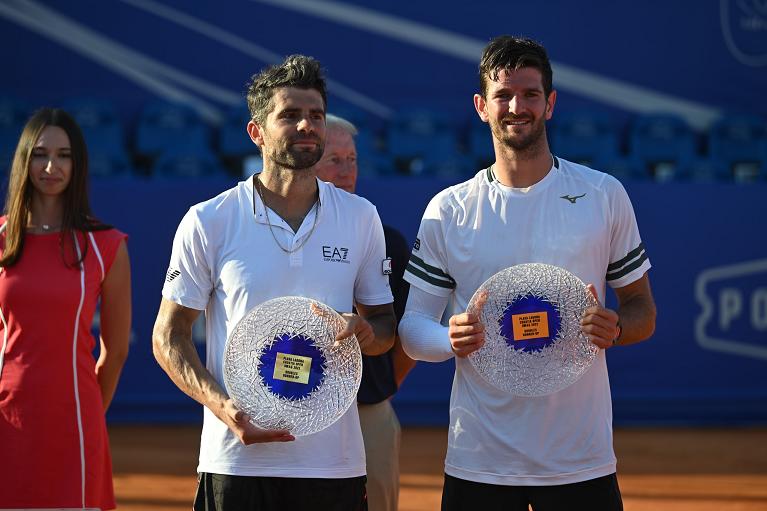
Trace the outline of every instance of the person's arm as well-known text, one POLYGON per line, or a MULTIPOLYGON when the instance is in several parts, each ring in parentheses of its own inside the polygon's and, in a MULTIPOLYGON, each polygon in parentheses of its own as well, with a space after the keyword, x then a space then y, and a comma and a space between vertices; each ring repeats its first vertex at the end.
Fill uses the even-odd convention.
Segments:
MULTIPOLYGON (((392 273, 388 276, 393 297, 394 309, 397 321, 400 322, 404 313, 408 297, 409 285, 404 279, 404 273, 410 254, 409 245, 402 234, 392 227, 384 226, 387 256, 392 259, 392 273)), ((408 356, 402 347, 401 340, 397 334, 391 353, 392 370, 394 379, 398 388, 401 386, 408 373, 414 368, 417 362, 408 356)))
POLYGON ((337 335, 337 340, 341 340, 354 334, 359 342, 362 353, 366 355, 379 355, 387 352, 393 346, 396 329, 396 321, 392 304, 368 305, 356 303, 357 314, 349 313, 341 314, 347 321, 347 327, 337 335))
POLYGON ((416 366, 417 362, 406 354, 402 345, 401 340, 399 336, 396 336, 391 356, 392 356, 392 361, 394 377, 398 389, 401 386, 409 372, 416 366))
POLYGON ((131 323, 131 296, 130 263, 125 241, 121 241, 111 266, 102 284, 100 318, 100 351, 95 370, 102 397, 103 409, 107 410, 113 398, 121 372, 128 355, 131 323))
POLYGON ((223 389, 203 365, 194 346, 192 338, 192 327, 201 311, 185 307, 163 298, 153 332, 153 351, 155 358, 176 385, 185 393, 209 409, 246 445, 263 442, 280 442, 291 441, 295 439, 287 430, 265 430, 252 425, 247 414, 238 409, 223 389))
MULTIPOLYGON (((604 349, 617 345, 629 345, 645 340, 653 334, 655 328, 656 308, 652 294, 647 272, 641 278, 623 287, 614 289, 618 300, 618 312, 605 308, 600 305, 586 310, 581 321, 582 330, 594 344, 604 349)), ((593 285, 589 284, 589 289, 596 298, 598 296, 593 285)))
POLYGON ((405 312, 399 325, 398 330, 403 350, 411 359, 433 362, 441 362, 454 357, 447 328, 440 324, 441 317, 448 303, 448 298, 431 294, 411 285, 405 312))

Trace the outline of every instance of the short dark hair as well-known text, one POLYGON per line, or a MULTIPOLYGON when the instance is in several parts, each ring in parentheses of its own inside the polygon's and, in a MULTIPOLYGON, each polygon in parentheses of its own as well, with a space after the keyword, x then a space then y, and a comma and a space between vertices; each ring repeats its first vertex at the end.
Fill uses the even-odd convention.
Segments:
POLYGON ((288 56, 281 64, 271 66, 252 76, 247 93, 247 102, 251 117, 258 125, 263 125, 268 115, 274 108, 273 97, 275 89, 286 87, 292 87, 317 90, 321 95, 325 109, 327 109, 327 100, 326 85, 320 64, 317 60, 311 57, 296 54, 288 56))
POLYGON ((537 69, 541 72, 545 95, 548 97, 553 89, 553 74, 550 62, 545 48, 539 43, 529 38, 504 35, 492 39, 484 49, 479 66, 480 89, 482 97, 486 97, 488 79, 497 80, 499 72, 504 69, 508 71, 529 67, 537 69))

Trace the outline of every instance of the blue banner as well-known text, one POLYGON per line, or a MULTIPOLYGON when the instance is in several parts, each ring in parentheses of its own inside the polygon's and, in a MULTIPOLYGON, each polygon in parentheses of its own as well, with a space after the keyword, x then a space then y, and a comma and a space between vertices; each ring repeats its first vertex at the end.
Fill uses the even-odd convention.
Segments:
MULTIPOLYGON (((767 184, 733 185, 626 183, 635 208, 641 233, 653 265, 649 275, 658 309, 657 329, 651 341, 610 350, 607 355, 617 424, 738 424, 767 423, 767 230, 764 226, 767 218, 767 184)), ((182 394, 153 360, 150 335, 159 304, 162 285, 177 224, 190 205, 215 195, 234 184, 225 180, 185 182, 127 180, 95 182, 92 187, 94 209, 100 217, 128 233, 134 295, 133 339, 130 355, 109 414, 111 421, 188 421, 200 418, 200 406, 182 394)), ((434 193, 453 183, 448 181, 395 178, 383 180, 361 179, 358 191, 376 204, 384 222, 401 230, 410 241, 414 240, 423 210, 434 193)), ((393 401, 404 424, 446 424, 454 363, 432 364, 422 362, 414 369, 393 401)), ((195 339, 204 354, 204 330, 195 328, 195 339)))

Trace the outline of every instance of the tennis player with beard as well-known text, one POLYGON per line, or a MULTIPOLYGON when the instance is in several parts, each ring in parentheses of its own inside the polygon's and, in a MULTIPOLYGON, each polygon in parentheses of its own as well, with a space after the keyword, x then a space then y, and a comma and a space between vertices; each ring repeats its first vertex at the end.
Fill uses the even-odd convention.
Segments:
POLYGON ((545 48, 530 39, 505 36, 494 38, 485 49, 479 66, 480 92, 473 97, 478 116, 491 127, 496 162, 470 179, 440 192, 427 206, 404 278, 412 285, 399 332, 406 353, 416 359, 437 362, 457 357, 450 406, 450 426, 442 501, 442 510, 504 509, 510 511, 559 511, 565 509, 621 510, 622 506, 612 442, 612 413, 605 350, 646 340, 654 331, 656 313, 647 274, 650 267, 628 195, 614 177, 559 158, 549 151, 545 124, 552 116, 557 95, 552 86, 552 71, 545 48), (598 306, 586 310, 580 328, 600 350, 595 362, 577 382, 555 394, 541 397, 514 397, 485 382, 466 357, 484 344, 484 330, 476 315, 464 313, 471 297, 484 281, 502 269, 521 263, 545 263, 565 268, 589 284, 590 291, 603 303, 607 283, 617 295, 617 311, 598 306), (439 322, 449 302, 449 327, 439 322))
POLYGON ((222 364, 225 343, 237 323, 251 308, 273 298, 296 295, 318 300, 341 312, 348 322, 339 339, 355 333, 363 353, 374 356, 388 351, 394 342, 395 323, 388 277, 382 270, 385 253, 383 232, 376 208, 366 200, 316 179, 314 166, 323 154, 325 135, 326 89, 317 60, 296 54, 254 76, 247 97, 252 119, 246 127, 251 140, 261 148, 264 170, 208 201, 193 206, 182 220, 176 235, 153 337, 154 356, 180 389, 205 406, 198 471, 200 475, 194 510, 201 511, 242 509, 367 510, 365 486, 365 459, 357 409, 353 405, 336 423, 317 433, 296 438, 287 430, 270 431, 255 427, 224 391, 222 364), (191 326, 203 309, 206 315, 207 361, 203 367, 191 339, 191 326))

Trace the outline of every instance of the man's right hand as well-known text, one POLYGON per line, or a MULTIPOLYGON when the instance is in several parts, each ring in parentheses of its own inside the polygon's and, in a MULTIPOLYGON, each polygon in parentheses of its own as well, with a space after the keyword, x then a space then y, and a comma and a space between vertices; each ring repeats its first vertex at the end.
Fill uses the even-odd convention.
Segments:
POLYGON ((240 440, 244 445, 248 445, 256 443, 281 442, 288 442, 296 439, 288 430, 268 430, 257 427, 250 423, 248 415, 244 412, 236 407, 232 400, 228 399, 224 404, 224 408, 225 422, 230 429, 240 440))
POLYGON ((452 350, 457 357, 466 357, 471 353, 482 347, 485 341, 485 336, 484 327, 480 321, 477 314, 468 312, 455 315, 450 318, 448 334, 452 350))

